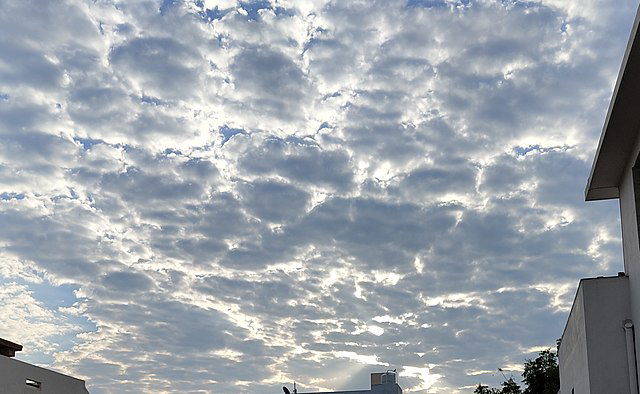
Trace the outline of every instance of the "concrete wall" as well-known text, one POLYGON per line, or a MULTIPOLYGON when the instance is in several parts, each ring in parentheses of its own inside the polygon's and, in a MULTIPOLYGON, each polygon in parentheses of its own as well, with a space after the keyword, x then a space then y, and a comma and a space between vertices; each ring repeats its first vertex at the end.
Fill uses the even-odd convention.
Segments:
POLYGON ((305 393, 301 392, 298 394, 402 394, 402 390, 400 386, 396 384, 385 384, 383 385, 375 385, 369 390, 360 390, 344 391, 322 392, 305 393))
POLYGON ((630 318, 629 277, 616 277, 583 279, 580 283, 576 296, 562 339, 559 351, 561 394, 579 393, 607 393, 630 394, 625 332, 623 328, 624 320, 630 318))
POLYGON ((611 393, 626 394, 630 393, 625 333, 623 328, 624 320, 631 318, 628 277, 616 277, 612 278, 605 278, 587 279, 582 282, 586 325, 587 353, 589 368, 591 393, 611 393))
POLYGON ((21 393, 38 394, 84 394, 88 393, 85 387, 85 381, 43 368, 39 367, 8 357, 0 356, 0 393, 23 394, 21 393), (26 385, 27 378, 41 383, 40 389, 26 385))
MULTIPOLYGON (((308 394, 380 394, 402 394, 402 389, 397 383, 397 373, 386 371, 388 372, 371 373, 371 390, 354 390, 342 391, 305 393, 308 394)), ((298 394, 306 394, 302 392, 298 394)))
POLYGON ((372 392, 369 390, 350 390, 348 391, 341 391, 321 392, 299 392, 298 394, 349 394, 369 394, 372 392))
POLYGON ((636 262, 640 261, 640 241, 639 241, 634 188, 633 181, 632 168, 628 166, 619 186, 619 190, 620 198, 619 197, 622 232, 622 241, 625 272, 630 274, 631 270, 638 269, 638 265, 636 262))
POLYGON ((381 394, 402 394, 402 390, 398 384, 392 383, 394 384, 386 384, 376 385, 371 387, 370 393, 381 394))
MULTIPOLYGON (((622 240, 625 271, 629 277, 630 304, 631 310, 631 318, 635 324, 640 324, 640 238, 638 230, 638 221, 635 191, 633 175, 632 169, 635 164, 640 148, 640 139, 635 147, 619 185, 621 221, 622 231, 622 240)), ((636 329, 635 332, 636 354, 640 354, 640 330, 636 329)))
POLYGON ((560 347, 558 352, 560 371, 560 393, 572 393, 572 389, 577 393, 590 394, 590 389, 588 369, 587 351, 583 296, 583 286, 579 286, 577 292, 562 338, 560 347))

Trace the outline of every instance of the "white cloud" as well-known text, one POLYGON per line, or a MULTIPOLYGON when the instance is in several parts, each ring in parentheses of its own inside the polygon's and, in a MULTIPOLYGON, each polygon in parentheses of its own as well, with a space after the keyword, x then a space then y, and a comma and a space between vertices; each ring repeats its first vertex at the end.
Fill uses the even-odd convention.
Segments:
POLYGON ((336 353, 336 357, 341 357, 348 358, 363 364, 370 365, 379 365, 388 366, 388 364, 380 362, 377 356, 373 355, 369 356, 365 355, 361 355, 354 352, 341 351, 336 353))
POLYGON ((60 337, 68 335, 73 336, 82 329, 71 322, 64 312, 45 306, 42 301, 35 298, 33 292, 29 291, 27 286, 13 282, 3 283, 0 289, 0 337, 7 339, 23 345, 25 356, 38 360, 37 355, 43 354, 49 356, 54 355, 59 349, 60 337))
POLYGON ((616 204, 584 205, 583 187, 637 2, 614 2, 376 1, 362 3, 314 1, 156 1, 132 2, 67 0, 58 2, 9 1, 0 11, 0 197, 0 279, 4 284, 6 327, 25 332, 16 341, 25 344, 29 356, 87 378, 91 392, 174 392, 215 388, 215 392, 269 392, 294 379, 305 386, 329 389, 367 387, 369 372, 385 367, 403 369, 401 383, 407 392, 463 392, 500 365, 516 366, 541 346, 552 345, 561 332, 577 278, 621 269, 616 204), (73 302, 56 305, 39 285, 73 295, 73 302))
POLYGON ((430 369, 427 367, 423 367, 403 366, 402 373, 401 371, 400 376, 405 376, 416 377, 421 380, 421 384, 417 387, 413 388, 411 391, 429 390, 442 376, 442 375, 430 373, 430 369))

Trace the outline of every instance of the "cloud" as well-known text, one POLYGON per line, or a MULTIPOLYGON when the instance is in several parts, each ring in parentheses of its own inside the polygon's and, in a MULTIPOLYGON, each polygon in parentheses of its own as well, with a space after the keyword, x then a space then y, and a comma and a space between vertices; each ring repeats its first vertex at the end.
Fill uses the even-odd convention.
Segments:
POLYGON ((397 367, 406 392, 461 393, 477 383, 498 384, 490 371, 523 363, 537 348, 553 346, 561 332, 578 278, 617 272, 622 268, 616 202, 584 204, 582 192, 637 4, 562 1, 375 1, 364 4, 315 1, 149 1, 134 3, 61 0, 42 5, 27 1, 10 1, 0 9, 0 214, 1 305, 0 336, 25 344, 25 358, 86 379, 91 392, 271 392, 294 380, 306 389, 366 389, 370 372, 397 367))
MULTIPOLYGON (((14 282, 3 282, 0 297, 2 301, 3 326, 6 334, 2 337, 24 345, 24 357, 28 360, 33 359, 42 361, 42 355, 48 359, 60 349, 60 344, 65 343, 64 336, 73 336, 83 329, 72 321, 72 316, 61 309, 52 308, 44 305, 42 301, 37 299, 33 291, 29 291, 28 286, 14 282)), ((53 299, 46 302, 51 303, 53 299)))
POLYGON ((198 53, 194 48, 183 44, 171 38, 150 37, 132 39, 112 49, 109 55, 109 60, 115 71, 128 81, 134 89, 143 91, 150 95, 165 98, 178 98, 191 95, 195 92, 195 87, 200 73, 196 66, 200 65, 202 62, 198 53))
POLYGON ((148 291, 152 287, 153 283, 149 278, 142 274, 125 271, 115 272, 107 274, 102 280, 103 284, 107 287, 116 291, 131 292, 148 291))
POLYGON ((234 85, 247 111, 254 112, 258 110, 263 114, 285 119, 303 117, 306 98, 306 94, 309 89, 305 76, 296 64, 288 57, 267 47, 248 47, 236 56, 231 64, 234 85))
POLYGON ((277 182, 256 182, 247 184, 240 190, 244 189, 243 198, 245 206, 255 215, 261 219, 278 223, 295 219, 304 213, 309 200, 309 194, 301 190, 289 185, 277 182))
POLYGON ((287 140, 276 138, 265 139, 259 146, 249 146, 244 155, 240 157, 239 166, 250 174, 262 176, 277 175, 311 186, 320 187, 329 187, 335 189, 347 189, 352 186, 354 174, 348 153, 341 150, 324 150, 313 141, 295 139, 287 140))

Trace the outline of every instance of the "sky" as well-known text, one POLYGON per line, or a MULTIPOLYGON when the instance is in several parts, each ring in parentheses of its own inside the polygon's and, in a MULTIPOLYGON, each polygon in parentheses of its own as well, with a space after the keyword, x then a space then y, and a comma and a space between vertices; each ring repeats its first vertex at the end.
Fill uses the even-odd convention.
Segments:
POLYGON ((583 192, 635 14, 638 0, 394 0, 374 1, 276 0, 50 1, 4 0, 0 12, 0 337, 25 345, 18 358, 85 379, 91 393, 275 393, 294 381, 304 390, 369 388, 368 373, 398 368, 400 385, 409 393, 470 393, 478 383, 499 385, 498 367, 519 381, 523 361, 554 345, 560 337, 580 278, 623 271, 617 201, 585 203, 583 192))

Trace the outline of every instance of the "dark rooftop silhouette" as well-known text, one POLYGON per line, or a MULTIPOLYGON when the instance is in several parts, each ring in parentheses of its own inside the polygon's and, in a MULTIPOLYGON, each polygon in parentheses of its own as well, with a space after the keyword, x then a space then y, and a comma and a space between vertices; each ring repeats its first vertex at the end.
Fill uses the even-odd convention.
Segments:
POLYGON ((0 338, 0 354, 4 356, 11 357, 15 357, 16 350, 17 351, 21 351, 23 348, 23 346, 7 340, 0 338))

